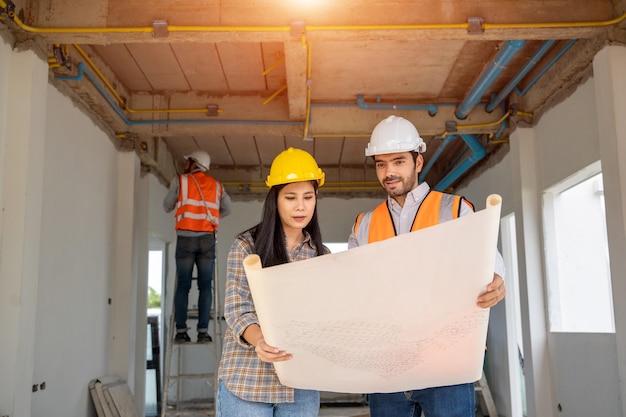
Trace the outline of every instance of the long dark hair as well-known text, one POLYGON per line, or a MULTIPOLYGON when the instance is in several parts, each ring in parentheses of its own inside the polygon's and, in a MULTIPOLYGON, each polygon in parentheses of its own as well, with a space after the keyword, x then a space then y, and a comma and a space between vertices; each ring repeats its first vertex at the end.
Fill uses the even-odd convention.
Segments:
MULTIPOLYGON (((267 267, 287 263, 288 259, 287 251, 285 242, 286 238, 283 230, 278 211, 278 206, 277 202, 279 193, 287 184, 282 184, 271 187, 266 197, 263 208, 262 217, 261 222, 247 231, 250 231, 254 240, 254 250, 256 254, 260 256, 263 267, 267 267)), ((323 243, 317 215, 317 195, 318 185, 317 181, 309 181, 313 184, 316 195, 316 202, 314 212, 310 221, 304 229, 308 232, 311 237, 312 244, 315 248, 318 256, 324 254, 323 243)))

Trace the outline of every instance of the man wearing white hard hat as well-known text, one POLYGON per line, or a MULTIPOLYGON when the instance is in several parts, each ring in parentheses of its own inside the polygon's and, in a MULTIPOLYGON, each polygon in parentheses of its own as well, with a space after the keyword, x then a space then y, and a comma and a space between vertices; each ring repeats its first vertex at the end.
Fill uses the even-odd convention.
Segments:
MULTIPOLYGON (((348 244, 350 248, 390 238, 399 234, 407 233, 473 213, 473 205, 463 197, 439 192, 432 190, 426 182, 418 184, 418 175, 423 168, 426 145, 413 124, 402 117, 389 116, 374 128, 364 155, 373 157, 378 180, 389 198, 373 210, 359 214, 352 230, 348 244)), ((420 417, 423 411, 425 417, 475 417, 475 396, 473 383, 452 386, 437 387, 394 393, 372 393, 368 394, 371 417, 420 417)), ((498 252, 494 269, 494 278, 477 300, 477 306, 489 309, 503 299, 506 293, 503 280, 504 268, 502 257, 498 252)), ((407 267, 407 274, 411 273, 411 268, 407 267)))
POLYGON ((210 157, 207 152, 200 150, 185 156, 185 165, 182 174, 171 181, 170 189, 163 202, 164 210, 169 213, 175 209, 176 229, 177 234, 176 255, 177 284, 174 299, 174 308, 176 328, 175 343, 190 343, 191 339, 187 332, 188 297, 191 286, 193 269, 195 264, 198 273, 197 282, 199 292, 198 304, 197 343, 206 343, 212 341, 208 328, 212 303, 212 284, 216 254, 215 246, 216 242, 215 233, 219 226, 220 219, 231 213, 231 200, 220 182, 208 174, 210 166, 210 157))

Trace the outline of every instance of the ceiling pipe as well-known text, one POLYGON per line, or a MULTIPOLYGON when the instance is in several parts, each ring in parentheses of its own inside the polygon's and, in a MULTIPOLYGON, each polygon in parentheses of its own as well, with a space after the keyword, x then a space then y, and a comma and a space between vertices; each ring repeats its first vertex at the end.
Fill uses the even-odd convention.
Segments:
MULTIPOLYGON (((526 40, 511 40, 506 42, 504 46, 482 74, 468 95, 458 107, 455 112, 455 116, 459 119, 465 119, 472 109, 478 104, 482 97, 495 81, 506 67, 525 44, 526 40)), ((471 152, 471 154, 460 163, 451 172, 444 176, 434 188, 435 190, 440 191, 444 190, 452 184, 462 175, 466 172, 477 162, 483 158, 487 154, 484 148, 478 141, 475 135, 469 134, 460 134, 461 138, 464 140, 471 152)), ((505 120, 508 112, 503 119, 505 120)))
POLYGON ((436 191, 442 191, 454 183, 457 179, 471 168, 474 164, 482 159, 486 154, 485 148, 480 144, 475 135, 461 134, 461 138, 465 141, 472 153, 454 169, 442 179, 439 182, 434 188, 436 191))
POLYGON ((78 65, 78 75, 69 77, 65 76, 56 76, 57 79, 69 81, 81 81, 84 75, 90 80, 110 106, 122 120, 128 125, 158 125, 181 124, 242 124, 265 125, 302 125, 304 122, 275 121, 255 120, 216 120, 194 119, 156 120, 146 120, 134 121, 127 118, 122 111, 109 96, 104 88, 92 74, 88 70, 84 68, 84 64, 81 61, 78 65))
POLYGON ((503 90, 499 92, 497 96, 493 98, 486 108, 487 113, 493 111, 497 105, 501 103, 517 85, 540 60, 543 56, 552 46, 555 42, 555 40, 546 40, 527 64, 520 71, 506 86, 503 90))
POLYGON ((482 74, 463 102, 458 106, 455 112, 455 116, 459 119, 465 119, 470 112, 478 103, 487 90, 493 83, 525 43, 525 40, 508 40, 493 60, 482 74))
POLYGON ((419 175, 419 183, 422 183, 430 170, 434 164, 438 159, 441 155, 449 143, 457 137, 457 135, 449 135, 444 138, 439 146, 430 158, 428 162, 419 175))
POLYGON ((386 104, 379 103, 371 104, 365 103, 363 94, 357 94, 357 104, 360 108, 365 110, 372 109, 378 110, 378 109, 401 110, 427 110, 430 116, 435 116, 438 111, 438 107, 433 104, 418 104, 408 105, 386 104))
POLYGON ((558 54, 549 61, 546 65, 521 92, 516 86, 515 90, 519 96, 524 96, 533 85, 542 77, 544 73, 558 61, 564 53, 568 50, 576 43, 578 39, 572 39, 566 44, 558 54))

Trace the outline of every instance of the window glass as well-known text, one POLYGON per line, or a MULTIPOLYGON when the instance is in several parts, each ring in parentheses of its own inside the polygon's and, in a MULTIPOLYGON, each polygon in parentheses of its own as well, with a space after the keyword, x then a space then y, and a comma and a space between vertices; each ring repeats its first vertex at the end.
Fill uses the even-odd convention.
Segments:
POLYGON ((344 251, 348 249, 348 243, 346 242, 332 242, 330 243, 324 243, 324 245, 328 247, 331 251, 332 253, 336 253, 344 251))
POLYGON ((544 228, 550 328, 553 332, 580 332, 611 333, 615 332, 612 298, 602 176, 598 162, 544 192, 544 228))

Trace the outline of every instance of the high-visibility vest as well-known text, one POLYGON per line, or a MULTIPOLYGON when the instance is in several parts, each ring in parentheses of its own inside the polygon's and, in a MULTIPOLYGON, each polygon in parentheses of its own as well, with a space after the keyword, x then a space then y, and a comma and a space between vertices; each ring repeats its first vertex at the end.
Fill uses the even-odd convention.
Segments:
POLYGON ((204 232, 213 232, 218 228, 220 215, 219 212, 220 202, 223 191, 223 186, 219 181, 203 172, 196 172, 189 174, 184 174, 179 176, 179 193, 175 211, 176 225, 176 229, 204 232))
MULTIPOLYGON (((465 201, 473 210, 473 206, 466 200, 463 197, 439 192, 431 190, 427 195, 420 205, 417 212, 411 228, 411 232, 428 227, 436 225, 440 223, 458 218, 460 214, 461 202, 465 201)), ((395 236, 398 234, 393 223, 392 217, 386 201, 371 211, 359 214, 357 217, 353 230, 359 244, 362 245, 387 239, 395 236)))

